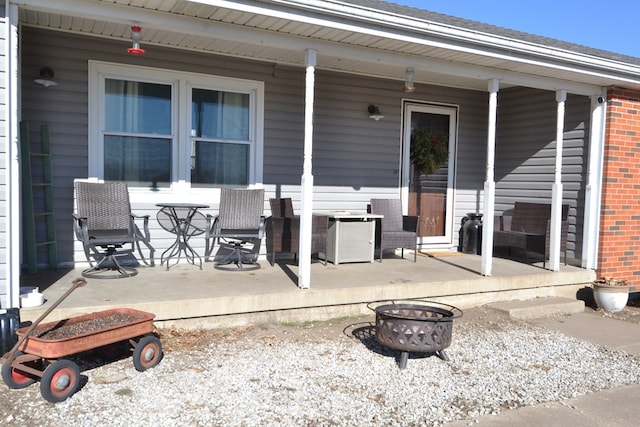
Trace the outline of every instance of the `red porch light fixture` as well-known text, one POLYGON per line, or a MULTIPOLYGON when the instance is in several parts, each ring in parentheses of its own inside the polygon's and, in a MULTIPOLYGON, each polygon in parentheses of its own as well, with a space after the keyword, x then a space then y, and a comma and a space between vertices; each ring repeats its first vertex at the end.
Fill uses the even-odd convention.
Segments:
POLYGON ((137 25, 133 25, 131 28, 131 38, 133 43, 132 47, 127 49, 128 53, 132 55, 141 55, 145 53, 144 49, 140 48, 140 37, 141 27, 137 25))

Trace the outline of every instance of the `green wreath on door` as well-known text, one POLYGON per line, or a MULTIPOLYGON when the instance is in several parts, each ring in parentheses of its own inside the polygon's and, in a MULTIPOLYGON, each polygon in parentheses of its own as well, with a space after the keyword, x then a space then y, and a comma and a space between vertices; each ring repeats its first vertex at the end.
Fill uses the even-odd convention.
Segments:
POLYGON ((446 134, 441 132, 437 132, 425 129, 417 129, 412 132, 411 141, 411 147, 410 158, 414 166, 418 172, 426 174, 431 174, 438 170, 448 159, 448 138, 446 134))

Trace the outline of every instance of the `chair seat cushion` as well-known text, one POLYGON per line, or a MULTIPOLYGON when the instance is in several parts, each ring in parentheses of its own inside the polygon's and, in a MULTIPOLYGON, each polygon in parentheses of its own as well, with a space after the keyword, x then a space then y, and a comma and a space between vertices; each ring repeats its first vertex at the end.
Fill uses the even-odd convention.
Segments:
POLYGON ((98 246, 105 245, 121 245, 127 243, 134 243, 135 237, 129 234, 128 230, 106 230, 94 229, 89 231, 89 238, 91 243, 98 246))
POLYGON ((382 239, 384 248, 393 248, 408 247, 413 248, 416 243, 416 233, 408 231, 386 231, 382 233, 382 239))
POLYGON ((526 248, 544 253, 545 241, 545 235, 543 234, 532 233, 513 231, 494 231, 494 246, 509 246, 522 248, 526 248))

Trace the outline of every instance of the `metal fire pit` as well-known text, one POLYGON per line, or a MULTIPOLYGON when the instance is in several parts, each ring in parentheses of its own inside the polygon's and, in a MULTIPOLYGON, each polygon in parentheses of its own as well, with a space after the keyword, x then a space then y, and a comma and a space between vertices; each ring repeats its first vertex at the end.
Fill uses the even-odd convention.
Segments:
POLYGON ((405 303, 389 302, 373 308, 370 303, 368 307, 376 312, 376 340, 381 345, 401 352, 399 364, 400 369, 405 369, 410 352, 427 353, 434 353, 443 360, 448 361, 448 357, 444 351, 451 343, 453 320, 462 316, 463 312, 454 306, 431 301, 412 301, 405 303))

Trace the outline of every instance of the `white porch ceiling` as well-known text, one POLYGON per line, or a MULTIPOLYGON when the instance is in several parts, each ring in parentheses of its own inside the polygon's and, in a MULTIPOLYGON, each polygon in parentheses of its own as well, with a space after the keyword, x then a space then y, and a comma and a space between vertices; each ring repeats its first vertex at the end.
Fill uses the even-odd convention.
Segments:
POLYGON ((640 89, 640 67, 537 45, 529 46, 525 43, 478 33, 472 38, 459 28, 432 29, 436 24, 394 15, 386 15, 363 9, 351 10, 347 3, 332 2, 332 11, 322 10, 318 7, 329 2, 283 0, 279 1, 153 0, 16 0, 21 24, 126 41, 130 41, 130 26, 136 22, 143 28, 141 44, 147 49, 155 45, 247 58, 295 66, 304 66, 305 49, 316 48, 319 69, 403 80, 405 67, 414 67, 416 82, 485 90, 489 79, 498 78, 502 87, 520 85, 550 90, 565 89, 572 93, 595 94, 604 86, 619 85, 640 89), (350 12, 361 14, 356 19, 350 12))

